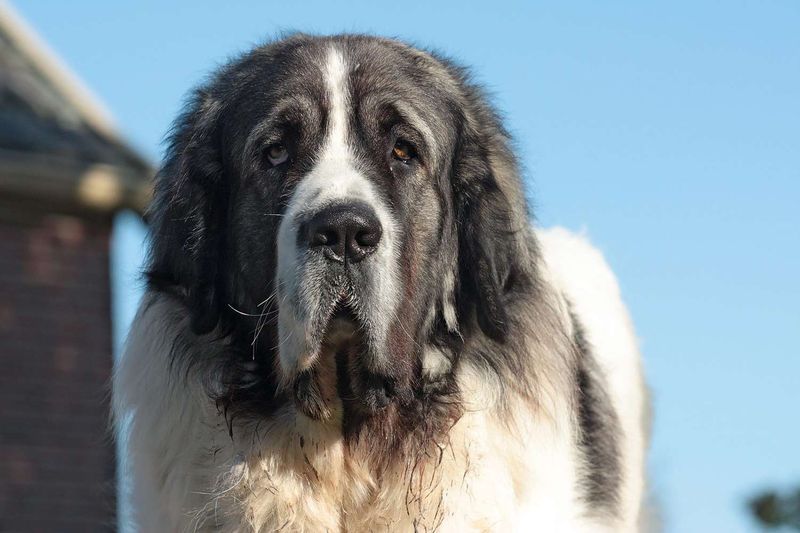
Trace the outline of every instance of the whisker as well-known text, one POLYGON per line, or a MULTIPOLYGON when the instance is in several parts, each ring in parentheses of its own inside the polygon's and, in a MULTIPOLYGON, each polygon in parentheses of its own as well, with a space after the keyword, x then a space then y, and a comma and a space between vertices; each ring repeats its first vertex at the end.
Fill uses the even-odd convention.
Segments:
POLYGON ((255 345, 256 342, 262 331, 269 323, 271 319, 277 315, 278 310, 262 313, 261 317, 259 323, 256 327, 257 328, 255 332, 253 340, 251 344, 255 345), (261 319, 263 317, 263 322, 261 319))
POLYGON ((229 303, 228 306, 229 308, 238 314, 249 317, 258 317, 261 315, 259 314, 255 314, 247 313, 238 309, 236 309, 233 305, 229 303))
POLYGON ((262 311, 256 326, 254 337, 252 344, 255 345, 257 340, 265 326, 269 323, 269 319, 275 316, 279 313, 279 309, 269 310, 265 307, 262 311))
POLYGON ((256 343, 263 329, 267 325, 269 316, 275 314, 278 310, 270 311, 264 306, 278 294, 279 287, 276 287, 273 291, 267 298, 257 305, 257 307, 262 308, 257 320, 256 326, 253 333, 253 339, 251 343, 252 351, 252 360, 255 360, 256 352, 256 343))
POLYGON ((257 340, 263 328, 262 321, 266 322, 265 316, 266 310, 262 310, 257 322, 256 326, 254 330, 253 339, 251 345, 253 348, 253 359, 255 359, 255 348, 257 340))
POLYGON ((276 350, 279 350, 281 346, 287 342, 291 337, 291 331, 286 337, 286 338, 279 342, 279 344, 272 349, 276 350))
POLYGON ((264 319, 265 309, 262 309, 260 316, 258 318, 256 326, 254 330, 253 339, 251 343, 252 351, 252 359, 255 360, 256 350, 256 343, 262 329, 261 324, 262 320, 264 319))
POLYGON ((260 307, 264 305, 274 298, 277 294, 278 293, 278 289, 276 288, 267 298, 258 304, 257 303, 257 307, 260 307))
POLYGON ((411 335, 406 329, 402 322, 399 318, 395 310, 391 310, 392 316, 411 342, 422 352, 423 348, 411 335))

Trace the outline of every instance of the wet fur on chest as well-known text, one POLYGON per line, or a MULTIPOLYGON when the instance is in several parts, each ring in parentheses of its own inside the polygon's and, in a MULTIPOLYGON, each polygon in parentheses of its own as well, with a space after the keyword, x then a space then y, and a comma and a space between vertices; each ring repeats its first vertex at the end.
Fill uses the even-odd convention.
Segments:
POLYGON ((520 498, 524 498, 531 473, 524 457, 525 443, 507 432, 509 420, 504 420, 496 410, 456 411, 456 418, 429 412, 430 418, 398 440, 394 434, 403 428, 398 427, 399 410, 363 424, 358 435, 348 435, 346 427, 315 422, 289 404, 269 420, 236 428, 232 441, 221 428, 215 435, 220 445, 207 459, 206 469, 217 479, 195 518, 199 530, 238 531, 243 526, 252 531, 460 531, 494 529, 512 525, 520 498))

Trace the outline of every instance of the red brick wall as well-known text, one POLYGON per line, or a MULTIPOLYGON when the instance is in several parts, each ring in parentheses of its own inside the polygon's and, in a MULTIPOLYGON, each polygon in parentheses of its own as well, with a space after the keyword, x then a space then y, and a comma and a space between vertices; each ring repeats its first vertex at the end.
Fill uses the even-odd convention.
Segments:
POLYGON ((114 450, 108 429, 108 384, 112 366, 110 308, 109 255, 110 223, 89 222, 77 217, 47 215, 21 223, 0 220, 0 532, 29 532, 108 531, 114 529, 114 450))

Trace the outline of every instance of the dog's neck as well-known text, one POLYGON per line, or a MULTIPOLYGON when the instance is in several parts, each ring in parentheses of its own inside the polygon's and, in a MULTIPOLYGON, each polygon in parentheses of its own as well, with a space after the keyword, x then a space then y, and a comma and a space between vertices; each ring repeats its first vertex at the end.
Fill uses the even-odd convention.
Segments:
POLYGON ((494 517, 500 525, 512 513, 514 487, 523 487, 528 471, 509 469, 505 457, 523 453, 525 443, 514 439, 501 443, 490 442, 484 439, 509 422, 494 408, 477 409, 477 402, 493 401, 480 392, 485 384, 475 382, 481 374, 475 368, 459 374, 459 386, 473 398, 470 411, 461 409, 462 402, 419 405, 420 412, 409 418, 408 412, 390 406, 382 416, 363 421, 356 431, 342 424, 313 420, 289 403, 273 415, 273 420, 239 425, 213 462, 220 467, 214 507, 217 516, 230 516, 250 522, 257 531, 276 530, 289 523, 290 529, 332 531, 389 529, 394 530, 435 530, 447 518, 452 523, 455 513, 462 513, 465 529, 475 526, 469 522, 471 516, 494 517), (497 494, 497 500, 471 502, 471 487, 486 484, 511 493, 497 494), (498 465, 487 460, 496 456, 498 465))

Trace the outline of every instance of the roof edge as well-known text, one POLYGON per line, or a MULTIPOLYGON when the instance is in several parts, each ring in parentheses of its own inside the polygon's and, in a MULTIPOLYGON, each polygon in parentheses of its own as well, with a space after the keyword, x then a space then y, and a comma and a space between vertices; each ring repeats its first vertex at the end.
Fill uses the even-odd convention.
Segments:
POLYGON ((14 8, 8 0, 0 0, 0 27, 27 57, 42 76, 49 80, 78 111, 87 124, 99 132, 121 142, 120 134, 110 111, 102 104, 100 100, 79 78, 68 69, 60 58, 14 8))

